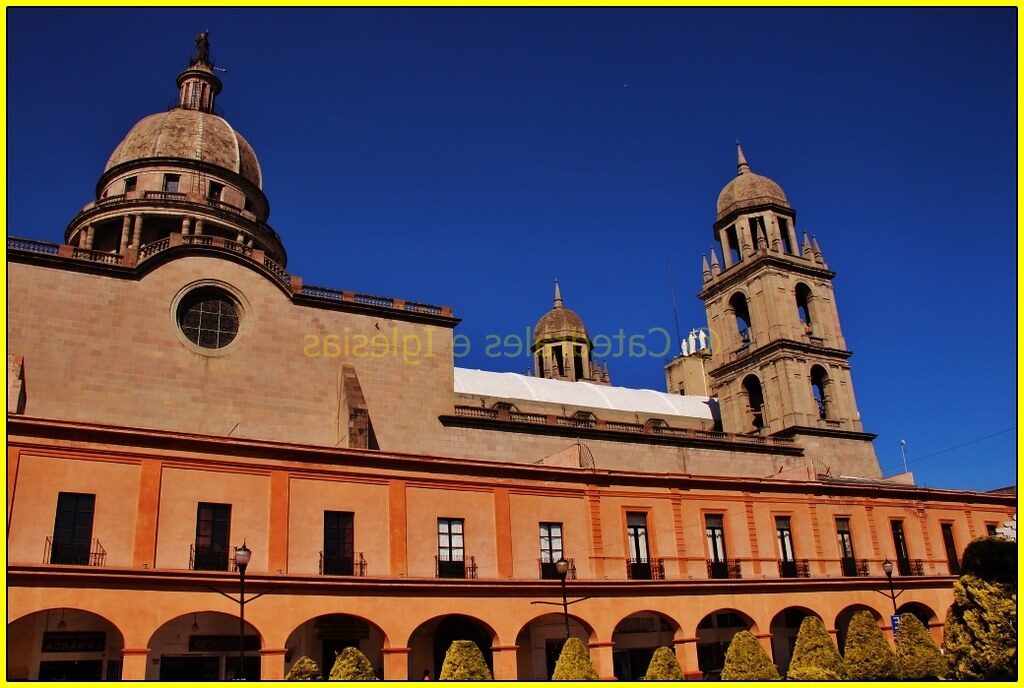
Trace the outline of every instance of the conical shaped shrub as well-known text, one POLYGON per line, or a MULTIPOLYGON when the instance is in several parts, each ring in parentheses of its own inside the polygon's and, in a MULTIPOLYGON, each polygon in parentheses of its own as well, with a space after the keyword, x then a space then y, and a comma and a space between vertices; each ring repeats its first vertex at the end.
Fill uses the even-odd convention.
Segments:
POLYGON ((907 680, 932 680, 942 678, 948 673, 948 664, 929 632, 917 617, 912 614, 903 614, 900 618, 898 629, 895 637, 897 664, 900 671, 900 678, 907 680))
POLYGON ((563 647, 553 673, 552 680, 595 680, 599 678, 590 658, 588 649, 579 638, 569 638, 563 647))
POLYGON ((821 620, 817 616, 809 615, 803 619, 787 674, 787 680, 824 680, 820 678, 812 678, 811 673, 818 677, 822 671, 833 680, 844 678, 843 661, 836 647, 821 620), (821 671, 808 672, 811 668, 821 671))
POLYGON ((472 641, 464 640, 453 641, 446 654, 438 680, 481 681, 492 681, 492 676, 480 648, 472 641))
POLYGON ((376 674, 370 662, 359 649, 352 647, 347 647, 338 654, 330 673, 329 680, 357 681, 376 680, 376 674))
POLYGON ((740 631, 734 635, 726 652, 724 666, 721 676, 722 680, 744 680, 749 681, 780 680, 780 676, 776 667, 756 637, 748 631, 740 631))
POLYGON ((847 680, 878 680, 898 678, 896 656, 871 613, 865 609, 854 613, 850 622, 843 649, 843 664, 847 680))
POLYGON ((974 575, 964 574, 954 584, 954 602, 946 613, 943 644, 951 678, 962 680, 1015 680, 1017 673, 1017 586, 988 581, 974 575))
POLYGON ((644 678, 649 681, 658 680, 668 680, 679 681, 686 680, 675 654, 671 648, 662 646, 658 648, 653 655, 644 678))
POLYGON ((314 680, 322 680, 322 675, 317 663, 305 655, 296 660, 293 664, 286 675, 285 680, 291 681, 314 680))

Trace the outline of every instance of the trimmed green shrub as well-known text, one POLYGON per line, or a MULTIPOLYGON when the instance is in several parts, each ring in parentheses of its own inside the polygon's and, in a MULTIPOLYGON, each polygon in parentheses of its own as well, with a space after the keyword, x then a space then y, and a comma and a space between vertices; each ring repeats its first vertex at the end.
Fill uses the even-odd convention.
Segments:
POLYGON ((675 654, 671 648, 662 646, 657 649, 652 657, 646 673, 643 679, 648 681, 663 680, 681 681, 686 680, 675 654))
POLYGON ((359 649, 352 647, 347 647, 338 654, 330 673, 329 680, 359 681, 376 680, 376 674, 370 662, 359 649))
POLYGON ((480 648, 471 640, 455 640, 448 649, 439 676, 439 680, 482 681, 492 680, 492 676, 480 648))
POLYGON ((756 637, 748 631, 740 631, 734 635, 726 652, 724 666, 721 676, 722 680, 742 680, 751 681, 780 680, 780 676, 776 667, 756 637))
POLYGON ((842 677, 832 671, 812 666, 806 666, 790 672, 786 675, 788 680, 803 681, 837 681, 842 680, 842 677))
POLYGON ((594 668, 589 655, 589 651, 583 641, 578 638, 569 638, 563 647, 553 673, 552 680, 597 680, 599 676, 594 668))
POLYGON ((854 613, 850 622, 843 649, 843 665, 845 669, 846 678, 852 680, 877 680, 898 678, 896 656, 871 613, 865 609, 854 613))
POLYGON ((1017 543, 1001 536, 977 538, 968 544, 963 554, 961 566, 961 575, 974 576, 989 582, 1012 586, 1015 593, 1017 584, 1017 543))
POLYGON ((964 575, 954 583, 954 602, 946 613, 943 644, 951 678, 962 680, 1015 680, 1017 672, 1017 600, 1016 587, 987 581, 972 575, 964 575))
POLYGON ((932 680, 944 677, 948 671, 948 664, 926 628, 916 616, 906 613, 901 615, 895 639, 897 663, 900 673, 900 678, 907 680, 932 680))
POLYGON ((293 663, 284 680, 292 681, 315 680, 322 680, 322 674, 315 661, 306 656, 302 656, 293 663))
POLYGON ((819 669, 830 676, 840 679, 845 677, 842 658, 820 618, 809 614, 802 621, 787 676, 790 680, 823 680, 811 678, 807 670, 811 668, 819 669))

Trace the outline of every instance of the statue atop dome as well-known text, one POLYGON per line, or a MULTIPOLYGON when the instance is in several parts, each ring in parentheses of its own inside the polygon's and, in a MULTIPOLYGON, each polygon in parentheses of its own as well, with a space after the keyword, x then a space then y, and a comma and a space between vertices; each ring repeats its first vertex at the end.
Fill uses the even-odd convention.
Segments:
POLYGON ((196 57, 192 64, 201 63, 208 65, 211 65, 209 54, 209 31, 205 31, 195 35, 196 53, 196 57))

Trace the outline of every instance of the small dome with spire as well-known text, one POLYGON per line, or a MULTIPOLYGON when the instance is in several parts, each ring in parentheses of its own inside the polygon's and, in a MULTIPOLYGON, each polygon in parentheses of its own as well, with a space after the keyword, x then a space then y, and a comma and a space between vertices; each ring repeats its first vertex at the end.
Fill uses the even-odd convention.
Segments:
POLYGON ((589 336, 582 320, 578 314, 572 310, 564 307, 559 285, 556 279, 555 286, 553 308, 539 319, 534 329, 534 348, 545 341, 555 341, 572 340, 589 341, 589 336))
POLYGON ((792 209, 782 188, 770 178, 751 172, 739 142, 736 143, 738 160, 737 176, 725 186, 718 197, 716 221, 720 221, 727 216, 739 211, 768 204, 776 205, 792 209))

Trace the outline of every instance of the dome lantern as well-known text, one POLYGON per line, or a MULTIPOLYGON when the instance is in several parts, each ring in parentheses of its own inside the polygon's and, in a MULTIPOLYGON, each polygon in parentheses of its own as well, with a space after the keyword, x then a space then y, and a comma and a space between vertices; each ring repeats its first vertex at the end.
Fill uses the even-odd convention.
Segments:
POLYGON ((565 307, 557 278, 554 284, 553 308, 539 319, 534 329, 531 350, 534 354, 535 376, 570 381, 585 381, 610 384, 607 367, 593 362, 591 355, 592 343, 582 319, 576 312, 565 307))

